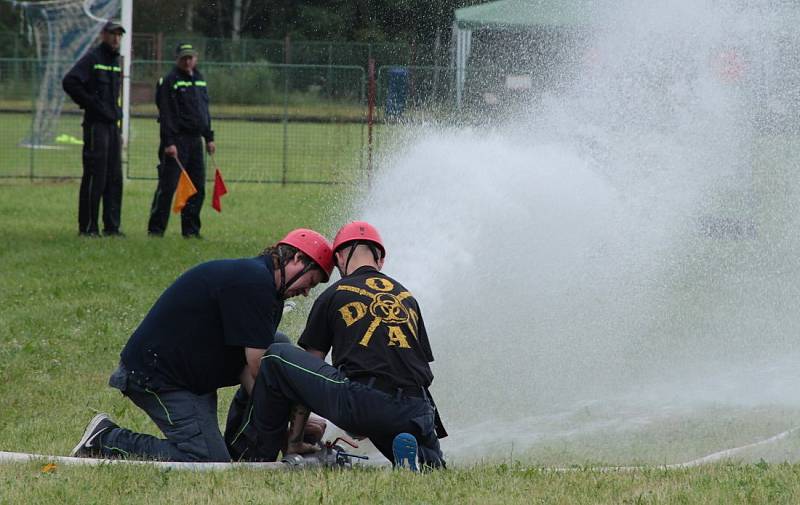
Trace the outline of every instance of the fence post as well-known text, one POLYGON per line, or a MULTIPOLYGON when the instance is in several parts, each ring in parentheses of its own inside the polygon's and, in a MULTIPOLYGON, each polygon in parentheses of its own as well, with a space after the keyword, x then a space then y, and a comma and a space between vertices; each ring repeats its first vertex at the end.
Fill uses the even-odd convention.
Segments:
POLYGON ((288 160, 288 105, 289 83, 289 75, 290 67, 286 64, 284 67, 284 96, 283 131, 283 154, 282 159, 283 163, 282 168, 282 185, 285 186, 287 182, 288 160))
POLYGON ((14 78, 15 82, 19 82, 20 76, 20 72, 19 67, 20 63, 19 58, 19 37, 14 37, 14 78))
POLYGON ((164 42, 163 32, 158 32, 156 37, 155 46, 155 52, 157 63, 157 73, 160 78, 163 75, 162 70, 162 60, 164 60, 163 54, 163 50, 164 42))
POLYGON ((327 85, 326 85, 328 92, 328 98, 332 97, 333 80, 332 59, 333 52, 332 49, 332 43, 328 42, 328 68, 327 85))
POLYGON ((367 117, 368 135, 368 149, 367 172, 368 185, 371 184, 372 173, 373 169, 373 127, 374 119, 375 97, 376 88, 375 77, 375 62, 371 57, 368 61, 368 105, 367 117))
POLYGON ((287 33, 284 40, 284 110, 282 124, 283 122, 283 139, 282 174, 282 185, 285 186, 287 182, 288 160, 288 103, 289 81, 289 75, 291 59, 291 39, 287 33))
POLYGON ((34 147, 35 139, 34 141, 36 114, 36 107, 37 91, 40 85, 40 63, 37 59, 33 64, 34 71, 32 76, 36 78, 35 84, 31 89, 32 94, 31 95, 31 130, 29 146, 29 177, 32 182, 34 178, 35 151, 34 147))

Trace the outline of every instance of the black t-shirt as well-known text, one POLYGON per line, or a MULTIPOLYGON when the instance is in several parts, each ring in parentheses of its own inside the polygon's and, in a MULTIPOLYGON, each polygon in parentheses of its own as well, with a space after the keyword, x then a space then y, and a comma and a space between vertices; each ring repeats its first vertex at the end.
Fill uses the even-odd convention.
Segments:
POLYGON ((370 267, 362 267, 329 287, 321 294, 312 307, 306 327, 298 343, 303 348, 311 348, 326 354, 332 348, 332 363, 350 377, 374 377, 378 380, 399 387, 428 387, 434 378, 428 363, 434 360, 419 307, 411 294, 398 282, 370 267))
POLYGON ((221 387, 238 384, 241 372, 246 363, 244 347, 265 349, 271 345, 282 314, 283 302, 277 298, 271 259, 263 257, 211 261, 194 267, 183 274, 164 292, 132 335, 121 354, 122 362, 143 385, 154 388, 178 387, 199 394, 211 392, 221 387))

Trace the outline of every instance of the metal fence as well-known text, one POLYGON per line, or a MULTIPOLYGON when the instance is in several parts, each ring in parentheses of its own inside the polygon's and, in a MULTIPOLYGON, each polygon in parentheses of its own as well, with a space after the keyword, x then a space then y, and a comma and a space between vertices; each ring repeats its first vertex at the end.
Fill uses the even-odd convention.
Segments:
MULTIPOLYGON (((348 183, 366 179, 372 154, 389 151, 420 123, 465 123, 473 113, 482 123, 516 98, 503 95, 484 79, 486 72, 474 68, 463 72, 462 107, 456 101, 456 71, 448 67, 422 66, 381 66, 374 71, 372 123, 368 121, 368 75, 364 68, 356 66, 271 64, 267 63, 204 63, 199 67, 210 87, 212 122, 218 149, 215 158, 227 180, 280 183, 348 183)), ((55 141, 50 145, 33 147, 24 143, 32 137, 33 117, 45 64, 33 59, 0 58, 0 177, 56 178, 79 177, 81 173, 81 111, 67 98, 56 129, 55 141)), ((172 69, 172 61, 133 61, 130 94, 131 116, 125 172, 132 179, 155 179, 157 172, 159 139, 154 100, 156 81, 172 69)))
POLYGON ((16 32, 0 32, 0 58, 31 58, 36 56, 36 54, 33 37, 29 40, 27 36, 22 36, 16 32))
MULTIPOLYGON (((202 67, 211 98, 212 126, 216 134, 217 153, 215 157, 228 181, 295 183, 331 183, 350 182, 364 178, 366 131, 366 77, 362 67, 326 65, 277 65, 262 63, 206 63, 202 67)), ((81 112, 70 100, 65 100, 54 144, 34 147, 24 144, 31 136, 32 118, 44 68, 43 63, 29 59, 0 59, 0 177, 78 177, 81 173, 81 112)), ((134 61, 132 67, 130 132, 125 171, 129 178, 155 178, 159 137, 154 94, 156 81, 173 67, 171 62, 134 61)))
POLYGON ((373 43, 322 41, 305 41, 243 38, 237 41, 222 38, 165 36, 160 34, 135 33, 133 41, 134 59, 169 61, 173 59, 173 52, 178 43, 185 42, 191 43, 199 50, 201 60, 221 62, 265 62, 287 64, 348 65, 366 67, 368 59, 373 59, 380 65, 399 65, 432 64, 434 56, 430 47, 400 42, 373 43))

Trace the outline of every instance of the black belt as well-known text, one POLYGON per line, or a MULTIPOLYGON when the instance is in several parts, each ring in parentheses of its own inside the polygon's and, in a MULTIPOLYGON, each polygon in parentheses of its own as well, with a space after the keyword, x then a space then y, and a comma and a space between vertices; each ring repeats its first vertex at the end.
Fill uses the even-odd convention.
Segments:
POLYGON ((370 388, 392 395, 420 398, 427 398, 427 394, 424 388, 417 386, 408 386, 404 387, 398 386, 376 377, 362 376, 357 377, 350 377, 349 380, 353 382, 357 382, 365 385, 370 388))

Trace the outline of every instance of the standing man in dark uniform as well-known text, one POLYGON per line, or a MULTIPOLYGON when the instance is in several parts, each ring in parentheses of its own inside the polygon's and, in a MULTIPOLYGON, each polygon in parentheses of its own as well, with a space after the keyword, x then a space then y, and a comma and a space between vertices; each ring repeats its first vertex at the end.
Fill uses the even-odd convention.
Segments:
POLYGON ((124 28, 116 22, 107 22, 101 33, 102 43, 82 57, 66 75, 62 82, 63 90, 84 110, 83 131, 83 173, 79 193, 79 209, 78 213, 79 231, 80 236, 99 237, 98 217, 101 198, 103 203, 103 235, 108 236, 120 236, 121 207, 123 186, 121 163, 121 126, 122 112, 120 95, 121 87, 121 70, 119 60, 119 50, 124 28))
POLYGON ((264 352, 273 343, 286 299, 307 293, 318 283, 327 281, 333 268, 331 246, 322 235, 310 229, 298 229, 290 232, 275 245, 266 249, 258 257, 211 261, 198 265, 184 273, 164 292, 132 335, 120 355, 120 364, 109 380, 110 385, 119 390, 150 417, 167 438, 163 439, 121 428, 109 419, 108 414, 98 414, 92 419, 71 455, 100 457, 133 456, 174 461, 231 461, 219 427, 217 413, 217 388, 240 384, 250 393, 264 352))
POLYGON ((181 213, 182 235, 186 238, 199 238, 201 225, 200 214, 205 194, 205 163, 203 151, 203 138, 208 154, 215 154, 214 133, 211 128, 207 84, 197 66, 198 54, 191 44, 181 42, 176 49, 176 67, 168 74, 159 80, 156 90, 156 102, 159 112, 160 134, 158 184, 151 208, 148 230, 150 236, 162 237, 166 231, 173 198, 179 179, 180 171, 176 158, 182 163, 197 191, 188 201, 181 213))
POLYGON ((343 278, 326 289, 314 303, 305 329, 298 342, 303 349, 289 344, 274 343, 264 355, 252 394, 251 411, 237 434, 239 438, 230 445, 234 459, 245 453, 251 459, 274 461, 286 443, 286 427, 290 420, 295 428, 291 430, 286 453, 302 453, 312 450, 303 441, 303 428, 308 410, 328 419, 346 431, 368 437, 382 454, 397 465, 406 464, 415 469, 418 448, 420 462, 427 467, 445 467, 438 439, 447 436, 428 390, 433 378, 429 365, 433 357, 419 306, 411 293, 397 281, 380 272, 384 262, 385 250, 377 230, 367 222, 353 222, 341 228, 334 241, 334 260, 343 278), (332 366, 323 361, 328 351, 332 351, 332 366))

